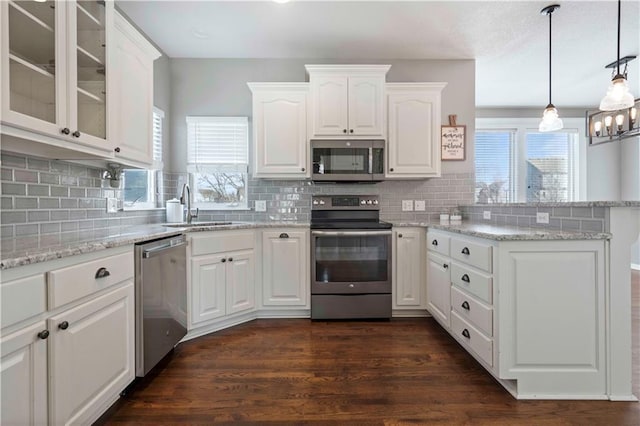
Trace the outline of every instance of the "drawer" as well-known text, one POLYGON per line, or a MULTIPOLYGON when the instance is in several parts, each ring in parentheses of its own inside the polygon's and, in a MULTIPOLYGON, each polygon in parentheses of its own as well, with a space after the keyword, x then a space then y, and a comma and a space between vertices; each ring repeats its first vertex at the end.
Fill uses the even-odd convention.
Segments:
POLYGON ((450 237, 446 236, 442 234, 428 231, 427 234, 427 249, 439 253, 446 256, 449 256, 450 237))
POLYGON ((46 299, 46 288, 45 275, 42 273, 37 275, 2 283, 0 287, 1 313, 1 327, 3 328, 40 314, 47 310, 46 299))
POLYGON ((240 232, 232 231, 217 232, 205 233, 192 236, 190 242, 192 256, 241 250, 254 248, 254 231, 244 231, 240 232))
POLYGON ((492 278, 491 276, 470 269, 465 266, 455 262, 451 262, 451 280, 456 286, 490 304, 492 303, 492 278))
POLYGON ((48 272, 47 281, 48 285, 49 309, 53 309, 93 293, 130 279, 134 278, 134 256, 132 250, 131 252, 108 257, 48 272), (97 273, 101 268, 105 268, 109 275, 101 278, 96 278, 97 273))
POLYGON ((463 345, 469 348, 485 362, 489 365, 493 367, 493 341, 463 319, 456 312, 452 312, 451 319, 451 331, 463 345))
POLYGON ((490 337, 492 336, 493 315, 493 309, 472 297, 466 294, 454 286, 451 289, 451 305, 454 311, 461 317, 475 326, 486 335, 490 337))
POLYGON ((466 241, 455 238, 451 238, 450 247, 451 257, 488 272, 492 272, 492 246, 466 241))

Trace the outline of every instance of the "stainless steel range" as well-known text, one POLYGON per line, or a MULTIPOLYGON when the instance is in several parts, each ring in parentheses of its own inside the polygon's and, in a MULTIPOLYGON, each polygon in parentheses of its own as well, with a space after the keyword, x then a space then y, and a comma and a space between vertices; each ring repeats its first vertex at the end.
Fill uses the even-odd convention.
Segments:
POLYGON ((391 280, 392 251, 391 224, 379 220, 379 209, 380 204, 378 196, 313 196, 312 201, 311 224, 311 319, 345 319, 390 318, 392 309, 391 280))

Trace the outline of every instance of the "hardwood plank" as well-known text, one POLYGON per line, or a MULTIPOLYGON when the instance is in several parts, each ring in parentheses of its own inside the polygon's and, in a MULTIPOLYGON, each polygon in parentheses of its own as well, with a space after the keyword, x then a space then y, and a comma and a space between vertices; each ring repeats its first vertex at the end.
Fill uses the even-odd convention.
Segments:
MULTIPOLYGON (((312 322, 308 320, 258 320, 180 344, 167 364, 154 377, 130 393, 101 423, 115 425, 232 423, 237 424, 324 424, 392 425, 409 424, 565 425, 640 425, 640 403, 597 401, 516 401, 431 318, 418 319, 394 319, 388 322, 312 322)), ((640 282, 640 273, 633 280, 640 282)))

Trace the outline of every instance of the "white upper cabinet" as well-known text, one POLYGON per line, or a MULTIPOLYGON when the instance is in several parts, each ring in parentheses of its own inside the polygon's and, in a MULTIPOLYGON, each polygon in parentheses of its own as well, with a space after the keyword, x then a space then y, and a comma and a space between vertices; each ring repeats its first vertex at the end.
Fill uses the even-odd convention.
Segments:
POLYGON ((139 32, 120 15, 116 12, 115 21, 113 57, 113 102, 118 107, 113 109, 111 133, 113 137, 115 153, 118 161, 136 166, 147 166, 153 164, 153 130, 152 126, 153 116, 153 62, 161 55, 139 32))
POLYGON ((260 178, 306 178, 310 177, 307 129, 308 95, 309 87, 308 83, 248 83, 253 95, 253 123, 254 165, 253 176, 260 178))
POLYGON ((388 115, 388 135, 387 148, 388 156, 386 178, 416 178, 439 177, 441 173, 440 138, 441 110, 441 92, 447 83, 387 83, 386 92, 388 115))
POLYGON ((82 152, 95 153, 112 151, 108 141, 108 103, 107 80, 111 69, 108 65, 113 15, 113 1, 100 2, 80 0, 74 1, 51 1, 41 2, 15 0, 0 2, 2 35, 1 40, 2 78, 2 116, 2 122, 14 127, 17 136, 22 130, 56 138, 62 144, 82 152))
POLYGON ((376 137, 383 138, 385 129, 384 123, 385 109, 384 101, 385 81, 385 76, 389 69, 390 65, 306 65, 311 87, 311 137, 376 137))

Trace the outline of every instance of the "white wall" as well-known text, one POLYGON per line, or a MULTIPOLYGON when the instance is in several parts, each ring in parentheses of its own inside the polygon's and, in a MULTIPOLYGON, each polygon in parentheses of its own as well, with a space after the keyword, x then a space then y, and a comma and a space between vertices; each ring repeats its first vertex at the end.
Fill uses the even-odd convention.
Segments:
MULTIPOLYGON (((165 171, 184 172, 186 164, 186 128, 185 117, 189 115, 251 116, 251 94, 246 82, 307 82, 304 64, 315 64, 345 63, 345 60, 290 59, 170 59, 171 97, 171 154, 165 162, 165 171)), ((474 170, 473 151, 475 108, 475 60, 361 60, 348 63, 392 64, 387 77, 388 82, 449 82, 442 95, 442 124, 448 123, 448 114, 457 114, 457 123, 466 125, 467 150, 465 162, 443 162, 442 173, 468 173, 474 170)))

